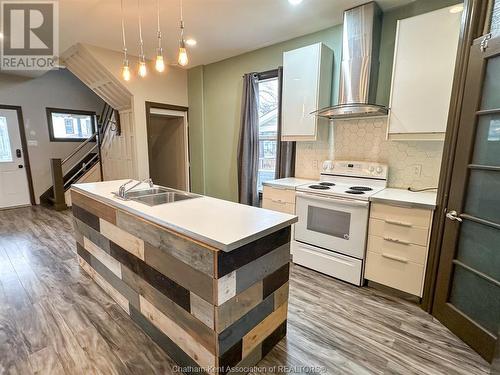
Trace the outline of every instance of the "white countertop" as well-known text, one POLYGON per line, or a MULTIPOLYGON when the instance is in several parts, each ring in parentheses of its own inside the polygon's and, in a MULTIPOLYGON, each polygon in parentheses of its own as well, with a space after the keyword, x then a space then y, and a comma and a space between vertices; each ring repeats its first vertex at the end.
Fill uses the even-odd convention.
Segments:
POLYGON ((288 177, 290 178, 285 178, 268 181, 263 182, 263 185, 266 186, 274 187, 283 189, 294 190, 298 186, 306 184, 311 184, 317 182, 317 180, 311 180, 292 177, 288 177))
MULTIPOLYGON (((259 208, 244 205, 232 202, 205 196, 151 207, 147 205, 129 200, 125 201, 118 198, 111 193, 118 191, 119 186, 128 180, 116 180, 103 182, 76 184, 71 187, 75 190, 98 200, 129 212, 166 228, 170 229, 194 239, 200 241, 224 251, 230 251, 280 229, 290 225, 298 221, 296 216, 259 208)), ((150 187, 144 184, 135 189, 144 189, 150 187)))
POLYGON ((435 191, 413 192, 405 189, 387 188, 369 197, 371 202, 376 202, 398 204, 427 209, 435 209, 437 194, 435 191))

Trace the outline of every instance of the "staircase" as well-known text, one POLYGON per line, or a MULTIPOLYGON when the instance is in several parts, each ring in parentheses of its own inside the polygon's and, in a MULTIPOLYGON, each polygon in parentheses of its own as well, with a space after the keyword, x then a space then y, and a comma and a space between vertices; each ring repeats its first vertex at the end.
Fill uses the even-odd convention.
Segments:
POLYGON ((101 152, 102 146, 102 141, 107 134, 111 132, 118 136, 121 134, 120 118, 118 112, 106 103, 97 119, 97 128, 96 132, 83 142, 69 155, 64 159, 50 159, 53 185, 46 190, 40 197, 40 203, 48 207, 51 207, 59 211, 67 209, 71 204, 68 192, 72 184, 80 182, 90 181, 94 182, 103 180, 102 162, 101 152), (82 149, 89 148, 82 156, 82 149), (90 149, 88 145, 94 143, 90 149))

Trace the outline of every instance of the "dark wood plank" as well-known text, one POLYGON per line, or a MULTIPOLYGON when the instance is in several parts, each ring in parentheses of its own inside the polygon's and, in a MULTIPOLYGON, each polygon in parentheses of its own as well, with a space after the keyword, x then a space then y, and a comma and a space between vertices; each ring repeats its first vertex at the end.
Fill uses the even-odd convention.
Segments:
POLYGON ((291 227, 287 227, 241 247, 230 252, 219 252, 217 262, 217 278, 220 278, 241 267, 257 259, 290 241, 290 233, 291 227))
POLYGON ((289 269, 290 265, 287 263, 276 271, 271 274, 263 279, 263 298, 265 298, 280 288, 284 284, 289 280, 289 269))
MULTIPOLYGON (((94 229, 80 220, 74 217, 74 223, 75 233, 80 233, 84 237, 88 238, 90 240, 100 248, 109 254, 109 245, 110 241, 98 231, 94 229)), ((79 243, 83 246, 83 241, 79 243)))
POLYGON ((99 232, 100 228, 99 217, 91 213, 85 209, 73 203, 72 208, 73 216, 89 226, 93 229, 99 232))

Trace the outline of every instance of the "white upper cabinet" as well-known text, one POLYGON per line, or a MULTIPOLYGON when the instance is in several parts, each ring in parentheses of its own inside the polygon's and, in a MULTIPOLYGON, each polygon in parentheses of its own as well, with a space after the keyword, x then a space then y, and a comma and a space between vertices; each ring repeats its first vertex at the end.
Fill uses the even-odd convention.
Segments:
POLYGON ((405 139, 424 140, 443 139, 446 129, 460 29, 461 17, 461 12, 454 12, 458 7, 452 6, 413 17, 403 19, 398 21, 395 46, 390 105, 390 111, 388 119, 388 132, 389 139, 400 140, 405 139))
POLYGON ((321 43, 317 43, 309 46, 285 52, 283 60, 283 88, 282 111, 282 141, 315 141, 318 137, 318 127, 323 120, 310 113, 317 110, 330 105, 333 58, 333 51, 321 43))

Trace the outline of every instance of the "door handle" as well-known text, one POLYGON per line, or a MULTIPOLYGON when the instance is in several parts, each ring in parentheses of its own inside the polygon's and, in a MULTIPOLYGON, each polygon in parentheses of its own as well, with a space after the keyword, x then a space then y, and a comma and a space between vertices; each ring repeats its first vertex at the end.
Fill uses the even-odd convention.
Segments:
POLYGON ((16 149, 16 156, 17 158, 21 158, 22 155, 21 150, 22 149, 16 149))
POLYGON ((18 165, 18 166, 19 169, 23 169, 24 168, 23 165, 18 165))
POLYGON ((454 210, 450 211, 451 212, 446 213, 446 218, 450 219, 450 220, 459 222, 461 223, 463 221, 462 218, 460 218, 458 213, 454 210))

